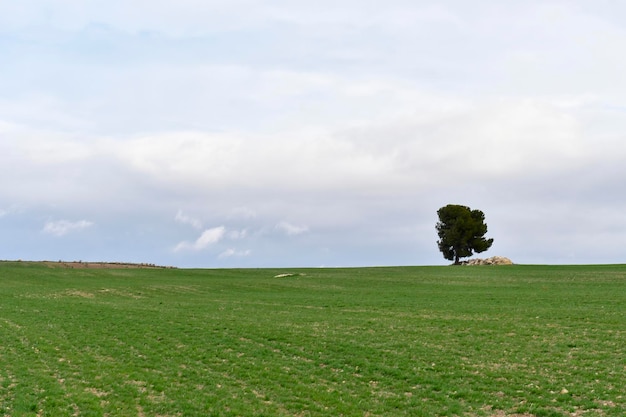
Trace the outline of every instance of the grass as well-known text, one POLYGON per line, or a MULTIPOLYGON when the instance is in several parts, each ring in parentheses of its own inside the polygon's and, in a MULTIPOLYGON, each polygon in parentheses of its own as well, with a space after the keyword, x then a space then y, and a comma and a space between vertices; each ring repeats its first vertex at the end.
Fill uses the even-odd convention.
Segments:
POLYGON ((0 271, 0 416, 512 416, 626 416, 626 266, 557 266, 419 267, 281 270, 72 269, 22 262, 1 262, 0 271), (274 278, 283 272, 294 276, 274 278))

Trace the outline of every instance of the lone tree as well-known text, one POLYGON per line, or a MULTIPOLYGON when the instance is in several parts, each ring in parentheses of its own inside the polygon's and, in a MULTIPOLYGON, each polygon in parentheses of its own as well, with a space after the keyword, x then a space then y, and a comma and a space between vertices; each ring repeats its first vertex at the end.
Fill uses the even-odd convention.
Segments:
POLYGON ((487 226, 484 222, 485 217, 483 212, 479 210, 472 210, 466 206, 449 204, 439 209, 438 212, 439 221, 436 226, 437 232, 440 239, 437 243, 445 259, 450 260, 454 260, 455 265, 460 264, 459 258, 471 256, 474 252, 478 253, 483 252, 491 247, 494 239, 483 238, 487 231, 487 226))

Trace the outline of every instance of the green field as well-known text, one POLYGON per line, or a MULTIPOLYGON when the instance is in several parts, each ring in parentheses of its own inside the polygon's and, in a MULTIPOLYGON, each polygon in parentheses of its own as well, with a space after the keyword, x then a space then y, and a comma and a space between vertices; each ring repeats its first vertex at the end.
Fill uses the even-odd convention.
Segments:
POLYGON ((178 269, 74 269, 22 262, 1 262, 0 271, 0 416, 554 416, 626 416, 626 266, 397 267, 393 268, 196 270, 178 269), (281 272, 297 275, 276 278, 281 272))

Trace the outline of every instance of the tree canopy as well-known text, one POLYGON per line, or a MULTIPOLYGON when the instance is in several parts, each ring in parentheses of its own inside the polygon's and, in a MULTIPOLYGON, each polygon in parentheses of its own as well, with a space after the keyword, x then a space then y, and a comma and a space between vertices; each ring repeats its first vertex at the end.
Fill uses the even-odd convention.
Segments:
POLYGON ((484 221, 485 217, 483 212, 479 210, 473 210, 466 206, 450 204, 439 209, 438 212, 439 221, 436 226, 439 238, 438 246, 445 259, 454 261, 454 264, 460 264, 460 258, 472 256, 474 252, 478 253, 483 252, 490 248, 494 239, 487 239, 483 236, 487 233, 487 226, 484 221))

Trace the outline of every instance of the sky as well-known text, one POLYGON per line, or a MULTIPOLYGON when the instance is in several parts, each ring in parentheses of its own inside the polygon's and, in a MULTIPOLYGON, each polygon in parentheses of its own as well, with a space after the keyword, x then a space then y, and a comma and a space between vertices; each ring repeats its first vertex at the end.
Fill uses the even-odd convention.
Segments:
POLYGON ((626 263, 626 35, 626 3, 615 0, 472 0, 318 0, 314 2, 275 0, 108 0, 0 0, 0 259, 139 262, 181 267, 310 267, 450 264, 437 249, 437 209, 451 203, 483 210, 493 246, 478 257, 504 256, 523 264, 626 263))

